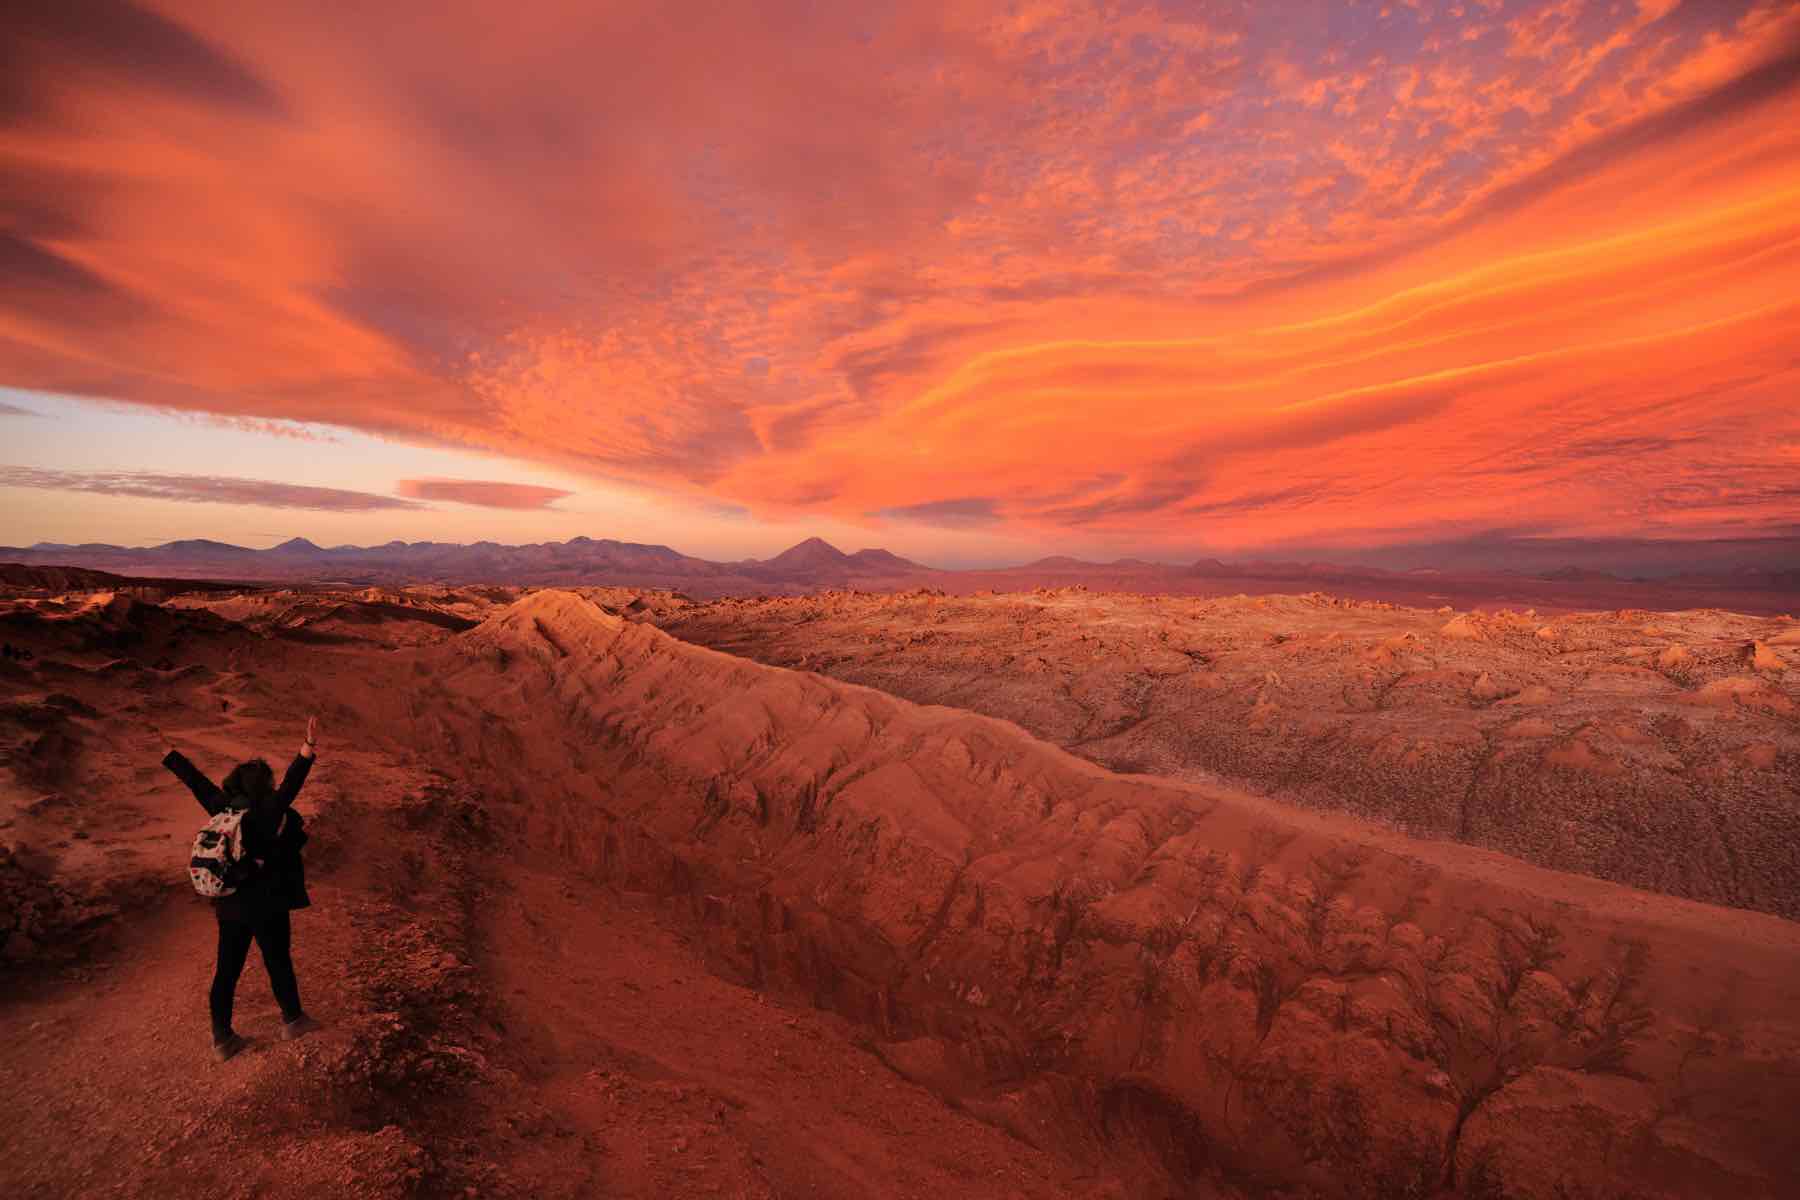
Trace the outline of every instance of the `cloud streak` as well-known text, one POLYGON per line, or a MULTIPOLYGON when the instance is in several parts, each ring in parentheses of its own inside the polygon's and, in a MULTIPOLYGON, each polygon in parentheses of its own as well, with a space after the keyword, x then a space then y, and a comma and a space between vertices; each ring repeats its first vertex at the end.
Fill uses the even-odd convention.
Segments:
MULTIPOLYGON (((481 4, 447 3, 424 23, 395 5, 344 9, 328 27, 270 7, 91 1, 47 9, 19 27, 0 105, 0 383, 266 422, 340 425, 404 440, 498 452, 772 518, 830 518, 1235 546, 1465 537, 1520 520, 1570 536, 1696 536, 1778 525, 1792 510, 1778 482, 1794 465, 1800 226, 1800 10, 1784 0, 1438 0, 1317 6, 1052 0, 1000 8, 954 4, 719 4, 520 2, 497 24, 481 4)), ((532 511, 562 495, 410 479, 406 496, 532 511)))
POLYGON ((539 510, 549 508, 557 501, 574 494, 570 491, 542 486, 507 482, 440 478, 402 479, 395 488, 402 496, 428 501, 444 501, 491 508, 515 510, 539 510))
POLYGON ((407 499, 351 490, 234 477, 136 472, 82 472, 0 465, 0 487, 58 490, 158 500, 348 513, 420 509, 428 506, 407 499))

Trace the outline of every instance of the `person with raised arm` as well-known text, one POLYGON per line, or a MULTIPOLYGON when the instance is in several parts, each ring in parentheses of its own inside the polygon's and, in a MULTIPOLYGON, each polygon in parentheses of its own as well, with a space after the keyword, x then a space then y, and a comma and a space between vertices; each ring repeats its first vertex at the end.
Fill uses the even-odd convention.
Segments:
POLYGON ((242 1050, 248 1042, 234 1031, 232 1020, 235 990, 253 940, 258 946, 283 1018, 281 1038, 288 1041, 321 1028, 302 1008, 291 953, 291 911, 309 907, 301 851, 307 840, 303 819, 291 807, 315 760, 317 717, 309 717, 304 741, 277 788, 271 766, 261 758, 239 763, 218 786, 176 749, 168 745, 162 763, 188 787, 211 819, 223 813, 240 813, 241 855, 231 864, 232 876, 213 901, 218 927, 217 963, 209 995, 213 1053, 221 1063, 242 1050))

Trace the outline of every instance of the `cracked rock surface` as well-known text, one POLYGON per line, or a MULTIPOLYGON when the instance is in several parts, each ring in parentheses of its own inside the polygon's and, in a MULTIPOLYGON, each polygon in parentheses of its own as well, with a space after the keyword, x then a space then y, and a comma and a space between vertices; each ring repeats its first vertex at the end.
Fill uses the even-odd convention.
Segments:
MULTIPOLYGON (((0 804, 23 887, 118 899, 151 878, 163 891, 94 917, 104 936, 67 966, 32 957, 8 966, 0 1076, 21 1113, 0 1135, 0 1182, 8 1193, 164 1195, 225 1183, 266 1196, 578 1195, 1264 1197, 1786 1197, 1800 1169, 1791 1130, 1800 1099, 1800 926, 1777 915, 1645 891, 1495 852, 1485 830, 1566 830, 1531 852, 1541 861, 1584 834, 1636 854, 1710 860, 1620 805, 1663 758, 1696 772, 1730 755, 1735 779, 1779 815, 1793 755, 1789 623, 1711 613, 1541 617, 1419 612, 1309 598, 1178 603, 1066 593, 1004 597, 828 597, 731 613, 668 596, 602 590, 456 593, 339 595, 197 612, 114 598, 15 609, 0 677, 0 804), (275 748, 316 707, 331 737, 304 795, 315 907, 295 920, 303 993, 327 1029, 281 1044, 255 967, 239 993, 252 1050, 213 1074, 203 1039, 210 914, 177 886, 194 805, 156 765, 155 726, 214 767, 275 748), (280 1117, 273 1148, 244 1111, 280 1117)), ((1740 878, 1776 879, 1742 840, 1740 878)), ((1668 878, 1715 878, 1669 862, 1668 878)))
POLYGON ((992 714, 1110 769, 1203 781, 1224 779, 1292 803, 1370 818, 1417 837, 1455 839, 1544 865, 1688 898, 1800 917, 1800 621, 1717 612, 1539 614, 1431 611, 1317 595, 1196 599, 1062 590, 990 596, 840 594, 722 601, 673 609, 655 620, 680 638, 775 665, 811 670, 920 701, 992 714))

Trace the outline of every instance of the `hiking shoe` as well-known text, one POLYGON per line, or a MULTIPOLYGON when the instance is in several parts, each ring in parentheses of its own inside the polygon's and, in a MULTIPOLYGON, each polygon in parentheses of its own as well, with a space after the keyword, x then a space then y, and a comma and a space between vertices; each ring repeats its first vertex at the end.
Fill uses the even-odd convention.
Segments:
POLYGON ((247 1040, 240 1035, 233 1033, 224 1040, 214 1041, 212 1049, 215 1060, 222 1063, 233 1057, 247 1046, 247 1040))
POLYGON ((297 1039, 308 1033, 321 1030, 322 1024, 305 1013, 291 1021, 284 1022, 280 1035, 283 1041, 288 1041, 297 1039))

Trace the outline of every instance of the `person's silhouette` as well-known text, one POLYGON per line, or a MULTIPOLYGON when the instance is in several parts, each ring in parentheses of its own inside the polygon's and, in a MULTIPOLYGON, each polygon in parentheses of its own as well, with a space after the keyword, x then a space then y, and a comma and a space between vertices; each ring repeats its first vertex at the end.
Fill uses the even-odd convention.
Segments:
POLYGON ((221 1061, 229 1059, 247 1044, 231 1026, 235 989, 253 940, 258 945, 283 1017, 282 1039, 299 1037, 320 1027, 302 1008, 291 955, 291 910, 308 907, 301 850, 307 839, 301 817, 291 807, 313 763, 316 747, 317 718, 309 718, 305 742, 276 788, 271 767, 261 758, 241 763, 217 786, 174 747, 169 747, 162 763, 188 786, 209 816, 228 809, 243 809, 242 838, 249 869, 234 891, 213 901, 219 930, 216 968, 209 996, 214 1054, 221 1061))

